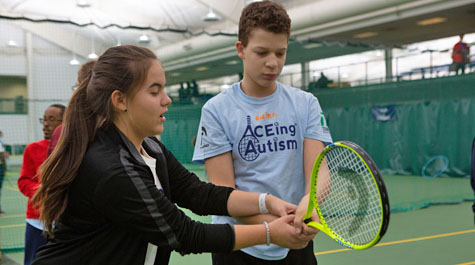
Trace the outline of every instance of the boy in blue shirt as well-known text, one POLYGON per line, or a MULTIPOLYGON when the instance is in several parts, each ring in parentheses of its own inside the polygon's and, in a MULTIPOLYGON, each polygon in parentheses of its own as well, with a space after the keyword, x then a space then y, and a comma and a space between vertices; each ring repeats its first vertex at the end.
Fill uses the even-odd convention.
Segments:
MULTIPOLYGON (((312 167, 315 160, 324 147, 324 142, 333 142, 318 101, 313 95, 296 88, 284 85, 276 81, 284 66, 290 33, 290 19, 286 11, 280 4, 268 1, 250 3, 242 12, 239 24, 239 39, 236 44, 238 56, 243 60, 244 75, 241 81, 209 100, 203 107, 199 130, 192 161, 205 163, 210 181, 215 184, 232 187, 241 190, 262 193, 263 206, 259 215, 236 219, 222 216, 213 216, 213 223, 260 223, 278 218, 266 213, 265 205, 266 197, 275 196, 296 205, 309 190, 312 167)), ((246 264, 317 264, 313 249, 313 241, 303 250, 291 250, 273 245, 262 245, 244 249, 230 253, 213 253, 213 265, 246 264)), ((317 230, 310 230, 304 224, 302 232, 316 234, 317 230)))

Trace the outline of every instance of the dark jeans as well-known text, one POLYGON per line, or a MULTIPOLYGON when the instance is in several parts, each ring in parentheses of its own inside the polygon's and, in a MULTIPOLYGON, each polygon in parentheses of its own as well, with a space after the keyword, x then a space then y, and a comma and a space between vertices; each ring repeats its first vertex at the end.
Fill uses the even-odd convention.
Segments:
POLYGON ((459 69, 461 69, 461 74, 464 74, 465 70, 465 65, 467 64, 463 63, 455 63, 455 71, 458 76, 459 69))
POLYGON ((46 244, 47 243, 47 239, 42 235, 42 230, 40 230, 34 227, 27 223, 26 225, 25 240, 24 262, 24 265, 31 265, 32 262, 34 258, 36 252, 38 248, 46 244))
POLYGON ((308 245, 304 249, 296 250, 290 250, 286 258, 279 260, 263 260, 249 255, 241 251, 234 251, 230 253, 212 253, 212 264, 215 265, 317 265, 316 257, 314 253, 313 246, 313 241, 310 241, 308 245))

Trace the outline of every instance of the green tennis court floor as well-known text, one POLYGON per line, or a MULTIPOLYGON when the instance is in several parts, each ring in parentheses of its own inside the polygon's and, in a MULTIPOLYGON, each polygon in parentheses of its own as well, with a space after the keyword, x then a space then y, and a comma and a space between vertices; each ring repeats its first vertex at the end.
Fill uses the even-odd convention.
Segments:
MULTIPOLYGON (((377 246, 367 250, 360 251, 348 250, 340 246, 322 233, 315 237, 315 252, 320 265, 350 264, 355 265, 435 265, 464 265, 475 264, 475 237, 474 216, 471 209, 471 201, 456 204, 432 206, 428 208, 413 211, 396 213, 392 214, 388 231, 383 239, 377 246)), ((211 264, 210 254, 191 255, 183 256, 173 252, 170 264, 175 265, 200 265, 211 264)), ((11 252, 4 255, 4 264, 22 264, 23 252, 11 252)))
MULTIPOLYGON (((457 204, 433 206, 423 209, 413 211, 396 213, 392 214, 388 230, 384 238, 377 246, 367 250, 357 251, 344 248, 322 233, 315 237, 315 251, 319 265, 337 265, 342 264, 363 265, 462 265, 475 264, 475 237, 474 216, 471 209, 471 201, 457 204)), ((184 256, 174 253, 172 257, 171 264, 177 265, 194 264, 204 265, 211 264, 210 254, 184 256)))

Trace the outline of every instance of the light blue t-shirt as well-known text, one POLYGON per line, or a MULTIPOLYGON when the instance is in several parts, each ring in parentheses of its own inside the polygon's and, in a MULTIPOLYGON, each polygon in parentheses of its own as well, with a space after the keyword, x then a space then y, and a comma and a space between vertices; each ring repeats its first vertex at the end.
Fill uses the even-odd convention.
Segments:
MULTIPOLYGON (((305 191, 305 181, 303 165, 303 145, 304 137, 319 140, 323 142, 333 142, 318 100, 311 94, 296 88, 290 87, 277 82, 277 89, 272 95, 262 98, 256 98, 250 97, 243 93, 238 83, 209 100, 203 107, 193 158, 194 162, 204 163, 204 159, 232 151, 236 189, 259 193, 267 192, 288 202, 298 204, 305 191)), ((241 251, 258 258, 268 260, 278 260, 286 257, 288 250, 272 244, 269 246, 261 245, 244 249, 241 251)), ((239 224, 234 218, 223 216, 213 216, 213 223, 222 223, 239 224)))

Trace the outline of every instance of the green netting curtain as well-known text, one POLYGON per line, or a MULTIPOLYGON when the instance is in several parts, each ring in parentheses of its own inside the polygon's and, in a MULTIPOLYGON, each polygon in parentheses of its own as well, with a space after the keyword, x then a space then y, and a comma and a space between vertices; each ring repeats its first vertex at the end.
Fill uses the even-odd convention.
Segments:
POLYGON ((324 110, 334 140, 348 140, 358 143, 369 153, 382 171, 389 174, 420 175, 423 165, 433 156, 442 155, 448 157, 449 165, 446 174, 452 176, 467 176, 470 171, 470 159, 471 145, 475 132, 475 99, 458 99, 430 101, 408 104, 396 104, 397 120, 377 121, 372 118, 370 106, 356 106, 344 108, 331 108, 324 110))

